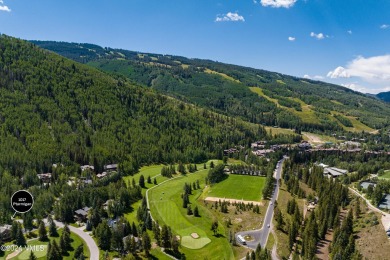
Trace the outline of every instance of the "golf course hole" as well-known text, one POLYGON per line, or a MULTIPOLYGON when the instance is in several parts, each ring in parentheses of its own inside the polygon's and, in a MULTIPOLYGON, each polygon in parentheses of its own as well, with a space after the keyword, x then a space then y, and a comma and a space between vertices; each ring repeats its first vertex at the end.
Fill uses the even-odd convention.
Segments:
POLYGON ((191 237, 195 239, 198 239, 199 237, 200 236, 196 233, 191 233, 191 237))

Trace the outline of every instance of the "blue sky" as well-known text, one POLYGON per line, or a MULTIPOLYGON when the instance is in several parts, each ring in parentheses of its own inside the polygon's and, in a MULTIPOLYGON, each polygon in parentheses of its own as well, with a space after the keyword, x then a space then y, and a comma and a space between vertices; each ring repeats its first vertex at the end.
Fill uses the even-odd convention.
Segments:
POLYGON ((316 79, 343 85, 362 92, 376 93, 382 91, 390 91, 390 6, 390 0, 211 0, 110 0, 57 1, 49 0, 0 0, 0 32, 24 39, 49 40, 93 43, 106 47, 113 47, 145 52, 180 55, 188 57, 203 58, 274 71, 291 75, 316 79))

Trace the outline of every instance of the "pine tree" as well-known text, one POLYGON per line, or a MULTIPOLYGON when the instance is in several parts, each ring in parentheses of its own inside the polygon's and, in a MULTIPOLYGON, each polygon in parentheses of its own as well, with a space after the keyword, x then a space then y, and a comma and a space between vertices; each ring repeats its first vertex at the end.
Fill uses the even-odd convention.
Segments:
POLYGON ((60 248, 59 248, 57 243, 55 239, 54 241, 53 239, 52 244, 50 244, 47 256, 47 260, 59 260, 63 259, 62 255, 61 254, 60 248))
POLYGON ((60 239, 63 240, 64 240, 64 244, 67 250, 68 249, 72 246, 71 245, 70 230, 67 224, 64 227, 62 234, 60 239))
POLYGON ((196 217, 200 217, 199 212, 198 206, 195 206, 194 211, 194 216, 196 217))
POLYGON ((172 249, 176 254, 179 253, 179 249, 180 243, 176 237, 177 236, 173 236, 172 239, 172 243, 171 241, 172 245, 172 249))
POLYGON ((51 216, 50 214, 47 219, 49 224, 49 236, 52 237, 57 237, 58 235, 57 228, 54 221, 51 216))
POLYGON ((26 244, 26 240, 23 233, 21 224, 19 222, 18 225, 15 241, 16 239, 15 244, 18 246, 25 246, 26 244))
POLYGON ((41 241, 46 241, 48 239, 47 234, 46 228, 44 222, 42 221, 41 220, 38 228, 38 233, 39 235, 38 240, 41 241))
POLYGON ((157 185, 157 178, 154 178, 153 183, 155 185, 157 185))
POLYGON ((33 250, 30 251, 29 260, 37 260, 37 258, 33 252, 33 250))
POLYGON ((216 220, 215 219, 212 223, 211 230, 213 231, 214 235, 215 236, 218 232, 218 221, 216 220))
POLYGON ((186 175, 186 170, 184 164, 181 162, 179 162, 178 169, 179 172, 184 175, 185 173, 186 175))
POLYGON ((158 246, 161 246, 161 233, 159 225, 157 222, 154 222, 153 229, 154 237, 158 246))
POLYGON ((147 178, 147 183, 151 184, 152 183, 151 178, 149 175, 147 178))
POLYGON ((19 227, 18 222, 14 221, 12 223, 11 232, 11 236, 12 240, 16 239, 17 234, 19 227))
POLYGON ((132 234, 134 237, 138 237, 138 233, 137 228, 135 222, 132 222, 132 234))
POLYGON ((82 255, 80 254, 83 254, 84 248, 83 249, 83 244, 80 244, 76 249, 74 254, 74 258, 76 259, 80 258, 78 257, 82 255))
POLYGON ((139 185, 141 188, 145 188, 145 180, 143 175, 141 175, 139 179, 139 185))
POLYGON ((147 259, 149 256, 149 252, 151 248, 151 241, 149 236, 147 232, 144 232, 142 236, 142 242, 143 248, 145 252, 147 259))
POLYGON ((118 225, 112 230, 111 241, 111 248, 112 248, 118 251, 118 252, 122 251, 123 247, 124 247, 123 240, 123 234, 122 229, 123 227, 119 225, 118 225))
POLYGON ((191 205, 188 205, 187 210, 187 215, 192 215, 193 213, 191 207, 191 205))
POLYGON ((161 232, 161 236, 162 246, 163 247, 167 249, 171 248, 171 239, 169 230, 168 226, 164 225, 162 228, 161 232))
POLYGON ((355 210, 355 217, 358 218, 359 218, 361 213, 360 202, 359 198, 357 198, 355 210))
POLYGON ((104 250, 108 250, 110 249, 110 245, 111 237, 112 236, 111 231, 108 225, 107 221, 103 221, 103 222, 99 224, 95 230, 95 235, 98 241, 98 243, 101 249, 104 250))

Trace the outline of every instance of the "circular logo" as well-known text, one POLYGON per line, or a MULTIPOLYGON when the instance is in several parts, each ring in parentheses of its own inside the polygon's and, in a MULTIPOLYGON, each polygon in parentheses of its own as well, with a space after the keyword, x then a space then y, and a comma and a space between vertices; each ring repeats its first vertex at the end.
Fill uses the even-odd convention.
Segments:
POLYGON ((24 190, 19 190, 12 195, 11 200, 11 205, 14 210, 19 213, 25 213, 29 211, 32 207, 34 202, 33 197, 28 191, 24 190))

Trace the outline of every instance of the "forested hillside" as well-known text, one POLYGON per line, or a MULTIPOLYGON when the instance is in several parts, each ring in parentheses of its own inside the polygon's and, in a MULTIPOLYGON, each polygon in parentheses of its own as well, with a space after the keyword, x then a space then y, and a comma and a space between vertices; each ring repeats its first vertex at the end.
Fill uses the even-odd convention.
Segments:
POLYGON ((208 60, 192 59, 176 56, 142 53, 119 49, 103 48, 96 45, 59 42, 50 42, 32 41, 37 45, 78 61, 108 72, 122 75, 139 84, 150 87, 158 91, 231 116, 235 116, 251 122, 274 126, 274 125, 308 131, 362 131, 371 132, 375 129, 380 129, 390 124, 390 106, 376 99, 343 87, 321 82, 298 78, 267 71, 215 62, 208 60))
POLYGON ((382 92, 376 95, 379 99, 380 99, 386 102, 390 102, 390 92, 382 92))
POLYGON ((30 172, 45 172, 50 170, 53 163, 74 164, 91 164, 95 166, 96 171, 101 171, 104 164, 118 162, 128 166, 130 173, 140 165, 155 162, 199 162, 211 157, 221 157, 222 150, 237 144, 247 145, 251 141, 263 137, 265 132, 263 128, 247 124, 173 99, 129 83, 126 79, 115 79, 95 69, 74 62, 24 41, 2 35, 0 39, 0 144, 0 172, 9 171, 14 175, 21 176, 30 172))

